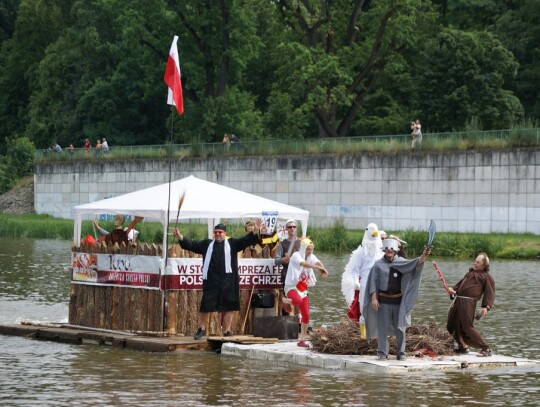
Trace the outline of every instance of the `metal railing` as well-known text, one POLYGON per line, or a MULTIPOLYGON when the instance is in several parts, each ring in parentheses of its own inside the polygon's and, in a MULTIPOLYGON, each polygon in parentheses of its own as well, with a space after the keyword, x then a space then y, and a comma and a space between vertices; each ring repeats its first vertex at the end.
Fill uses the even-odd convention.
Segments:
MULTIPOLYGON (((387 152, 406 151, 411 149, 411 135, 385 135, 339 138, 250 141, 242 141, 225 145, 221 143, 204 143, 132 146, 111 146, 108 151, 78 148, 71 152, 66 149, 59 153, 49 149, 35 151, 35 162, 62 161, 76 160, 81 161, 132 159, 163 159, 171 156, 178 159, 188 157, 240 156, 251 155, 316 154, 336 154, 376 152, 381 153, 387 152)), ((479 131, 467 131, 423 134, 423 141, 418 149, 426 151, 483 149, 498 149, 516 147, 540 147, 540 128, 518 129, 479 131)))

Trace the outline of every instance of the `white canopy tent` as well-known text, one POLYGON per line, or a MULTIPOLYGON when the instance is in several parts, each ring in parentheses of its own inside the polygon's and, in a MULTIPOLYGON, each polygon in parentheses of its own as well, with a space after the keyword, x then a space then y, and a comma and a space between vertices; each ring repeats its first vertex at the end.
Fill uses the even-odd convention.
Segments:
MULTIPOLYGON (((115 197, 77 206, 74 209, 74 241, 80 245, 81 233, 81 225, 83 217, 90 218, 98 214, 117 214, 137 216, 141 216, 148 220, 155 220, 161 222, 165 229, 168 220, 174 222, 177 216, 181 219, 207 219, 209 235, 215 224, 219 223, 221 218, 254 218, 261 217, 262 212, 277 212, 279 219, 295 219, 301 223, 304 237, 307 231, 309 212, 305 210, 197 178, 192 175, 173 182, 167 183, 115 197), (184 198, 179 215, 178 210, 180 199, 184 194, 184 198), (170 185, 170 200, 168 203, 169 191, 170 185)), ((166 242, 164 233, 164 247, 166 242)))

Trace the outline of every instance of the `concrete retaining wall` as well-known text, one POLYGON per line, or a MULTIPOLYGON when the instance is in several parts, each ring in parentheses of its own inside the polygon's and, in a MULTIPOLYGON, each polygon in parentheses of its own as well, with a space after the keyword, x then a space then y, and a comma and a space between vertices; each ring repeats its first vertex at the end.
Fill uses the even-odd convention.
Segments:
MULTIPOLYGON (((183 159, 172 162, 172 179, 176 180, 192 174, 197 177, 305 209, 310 210, 310 226, 329 226, 341 218, 349 228, 364 228, 368 222, 374 222, 385 230, 426 229, 430 218, 435 220, 439 231, 473 232, 528 232, 540 234, 540 149, 518 149, 509 151, 457 152, 402 152, 394 154, 328 155, 232 157, 216 157, 205 159, 183 159)), ((36 165, 35 180, 35 208, 37 213, 44 213, 63 218, 72 218, 74 206, 160 184, 169 181, 169 162, 165 160, 132 160, 119 162, 76 162, 41 164, 36 165)))

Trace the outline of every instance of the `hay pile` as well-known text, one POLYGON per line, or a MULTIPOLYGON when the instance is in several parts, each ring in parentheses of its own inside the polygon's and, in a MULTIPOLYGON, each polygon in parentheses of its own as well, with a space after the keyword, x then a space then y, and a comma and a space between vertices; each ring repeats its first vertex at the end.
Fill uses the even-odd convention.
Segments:
MULTIPOLYGON (((375 339, 368 341, 360 337, 359 325, 347 320, 343 320, 339 324, 326 328, 322 328, 311 333, 310 341, 312 349, 322 353, 352 355, 376 355, 377 351, 377 340, 375 339)), ((434 323, 426 325, 414 326, 407 329, 406 340, 407 342, 406 353, 417 356, 437 356, 450 355, 454 354, 453 349, 453 338, 447 331, 440 328, 434 323)), ((390 337, 389 341, 391 354, 395 354, 396 342, 395 337, 390 337)))

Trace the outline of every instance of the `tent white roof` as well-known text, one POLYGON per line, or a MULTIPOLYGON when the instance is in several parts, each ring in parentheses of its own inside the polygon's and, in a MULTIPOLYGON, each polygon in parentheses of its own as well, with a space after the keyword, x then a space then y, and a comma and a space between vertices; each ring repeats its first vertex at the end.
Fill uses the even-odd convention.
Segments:
POLYGON ((137 216, 141 216, 148 220, 154 219, 160 222, 166 227, 168 219, 175 221, 178 214, 178 219, 208 219, 209 230, 223 218, 254 218, 261 217, 263 211, 278 212, 278 219, 295 219, 301 223, 303 234, 307 231, 309 212, 299 208, 200 179, 192 175, 182 179, 114 197, 74 207, 74 216, 75 220, 74 231, 75 242, 80 243, 81 224, 83 216, 102 214, 119 214, 137 216), (180 200, 184 194, 184 199, 179 214, 178 209, 180 200), (170 200, 168 200, 170 189, 170 200))

